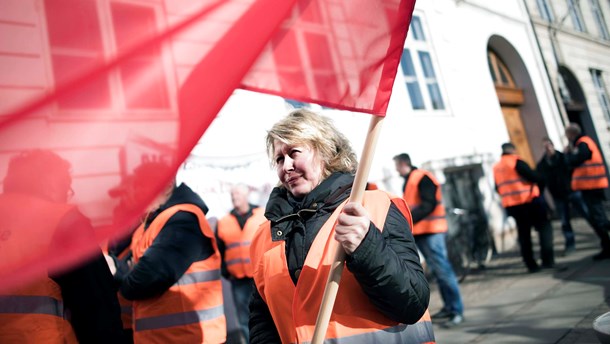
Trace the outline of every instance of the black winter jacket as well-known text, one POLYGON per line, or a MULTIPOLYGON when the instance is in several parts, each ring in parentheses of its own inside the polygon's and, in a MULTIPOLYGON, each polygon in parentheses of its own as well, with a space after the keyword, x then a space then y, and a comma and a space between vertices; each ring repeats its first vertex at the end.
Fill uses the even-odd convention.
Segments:
MULTIPOLYGON (((346 266, 355 277, 373 305, 383 314, 392 320, 407 324, 416 323, 426 311, 429 301, 429 286, 422 269, 416 246, 407 221, 397 208, 392 203, 381 233, 372 222, 366 236, 354 253, 346 257, 346 266)), ((274 189, 268 202, 265 215, 271 222, 272 241, 285 240, 288 269, 293 282, 296 283, 308 252, 319 230, 338 206, 349 197, 354 176, 344 173, 335 173, 330 176, 301 200, 296 200, 283 188, 279 187, 274 189)), ((280 343, 280 339, 267 305, 255 288, 250 305, 250 343, 280 343)))
POLYGON ((566 161, 564 154, 556 150, 553 155, 549 157, 545 154, 539 161, 536 167, 536 170, 540 177, 539 187, 541 191, 547 188, 554 199, 566 200, 571 193, 571 189, 570 185, 571 181, 571 170, 566 161))
MULTIPOLYGON (((179 211, 171 217, 154 240, 151 245, 130 272, 120 273, 125 270, 120 268, 115 277, 120 285, 120 292, 127 300, 140 300, 157 296, 168 290, 186 271, 192 263, 206 259, 214 253, 211 239, 203 235, 196 215, 189 212, 179 211)), ((179 187, 175 188, 169 200, 147 218, 145 225, 145 230, 160 213, 172 206, 179 204, 193 204, 201 208, 203 212, 207 213, 208 209, 202 199, 185 184, 181 184, 179 187)))

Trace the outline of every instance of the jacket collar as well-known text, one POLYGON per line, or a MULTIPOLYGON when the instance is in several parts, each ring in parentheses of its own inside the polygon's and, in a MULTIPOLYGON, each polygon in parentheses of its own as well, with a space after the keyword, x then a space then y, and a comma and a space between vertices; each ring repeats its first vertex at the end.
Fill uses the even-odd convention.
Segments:
POLYGON ((323 211, 332 211, 349 196, 354 179, 353 175, 347 173, 337 172, 332 174, 315 188, 301 200, 296 199, 283 187, 277 187, 273 189, 265 213, 265 217, 271 221, 271 234, 273 241, 282 240, 289 234, 293 226, 299 222, 303 223, 317 213, 323 211))

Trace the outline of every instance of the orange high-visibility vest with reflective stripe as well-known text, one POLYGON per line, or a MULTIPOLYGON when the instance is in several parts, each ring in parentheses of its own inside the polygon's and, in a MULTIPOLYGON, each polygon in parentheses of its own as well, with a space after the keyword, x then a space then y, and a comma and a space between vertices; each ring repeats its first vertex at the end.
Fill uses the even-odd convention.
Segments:
POLYGON ((228 271, 231 275, 239 279, 247 277, 252 278, 252 268, 250 256, 250 247, 252 239, 262 223, 266 221, 263 208, 253 208, 252 215, 246 222, 242 230, 235 215, 229 214, 219 220, 217 230, 218 237, 225 243, 224 261, 228 271))
POLYGON ((493 173, 498 193, 501 197, 501 203, 504 208, 528 203, 541 194, 537 185, 522 178, 516 171, 516 165, 519 158, 516 154, 506 154, 501 157, 500 161, 493 166, 493 173))
MULTIPOLYGON (((0 343, 24 343, 28 344, 47 343, 51 344, 78 343, 72 327, 65 317, 63 301, 60 287, 44 272, 39 280, 26 286, 20 287, 8 292, 0 293, 0 343)), ((29 196, 13 194, 0 195, 0 216, 3 220, 1 228, 4 233, 8 233, 8 237, 0 243, 0 256, 3 260, 3 264, 10 266, 10 262, 30 258, 23 256, 24 252, 47 252, 51 239, 62 219, 74 206, 53 203, 29 196), (37 228, 35 236, 31 231, 19 230, 25 225, 37 228), (22 250, 25 246, 33 250, 22 250)))
POLYGON ((145 231, 142 224, 134 233, 131 247, 136 264, 146 252, 169 219, 179 211, 191 212, 198 217, 200 227, 204 235, 211 239, 215 253, 205 260, 193 263, 179 280, 160 296, 145 300, 137 300, 133 302, 134 329, 134 341, 136 343, 224 343, 226 339, 226 322, 224 314, 222 288, 220 277, 220 256, 218 252, 214 235, 203 213, 199 207, 191 204, 180 204, 168 208, 159 214, 145 231))
POLYGON ((594 141, 589 137, 583 136, 576 141, 576 145, 583 142, 587 144, 592 153, 591 158, 583 163, 583 164, 575 168, 572 175, 571 186, 573 190, 581 190, 602 189, 607 188, 609 184, 608 179, 606 174, 606 170, 601 153, 594 141))
POLYGON ((411 210, 417 207, 421 204, 421 200, 418 187, 421 180, 424 176, 428 176, 436 186, 436 195, 437 204, 432 213, 414 225, 413 231, 413 235, 430 234, 447 232, 448 228, 445 209, 442 203, 441 190, 440 186, 435 177, 427 171, 419 169, 413 169, 410 174, 404 190, 403 197, 411 210))
MULTIPOLYGON (((266 222, 257 233, 252 244, 252 255, 254 267, 254 279, 259 293, 266 302, 283 343, 306 343, 312 340, 316 321, 331 264, 333 263, 338 242, 334 238, 334 225, 346 202, 336 209, 319 231, 314 240, 305 260, 303 269, 295 286, 289 274, 285 251, 285 240, 272 242, 270 223, 266 222)), ((408 325, 398 323, 387 318, 376 309, 362 290, 354 275, 344 268, 336 299, 325 338, 335 343, 435 343, 432 325, 428 311, 416 324, 408 325)), ((411 215, 404 200, 392 196, 382 191, 366 191, 363 203, 376 227, 382 231, 390 204, 394 202, 411 224, 411 215)))

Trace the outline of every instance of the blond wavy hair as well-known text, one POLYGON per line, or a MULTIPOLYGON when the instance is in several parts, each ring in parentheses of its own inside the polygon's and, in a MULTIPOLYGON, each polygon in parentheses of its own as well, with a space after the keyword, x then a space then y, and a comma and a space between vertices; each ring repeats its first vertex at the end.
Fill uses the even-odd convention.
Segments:
POLYGON ((355 173, 358 163, 356 156, 349 141, 334 125, 330 119, 305 109, 299 109, 290 113, 284 118, 274 124, 267 134, 266 139, 267 152, 272 166, 276 166, 274 157, 275 149, 275 142, 278 141, 288 145, 305 145, 313 149, 314 153, 320 157, 323 163, 322 177, 324 179, 334 172, 342 172, 355 173))
POLYGON ((285 117, 273 125, 273 127, 267 133, 267 153, 272 166, 276 165, 274 157, 275 151, 275 142, 278 141, 288 145, 306 145, 311 148, 323 163, 322 178, 325 179, 335 172, 342 172, 355 173, 358 166, 358 161, 349 141, 335 126, 330 118, 320 115, 308 110, 303 109, 299 109, 290 113, 285 117))

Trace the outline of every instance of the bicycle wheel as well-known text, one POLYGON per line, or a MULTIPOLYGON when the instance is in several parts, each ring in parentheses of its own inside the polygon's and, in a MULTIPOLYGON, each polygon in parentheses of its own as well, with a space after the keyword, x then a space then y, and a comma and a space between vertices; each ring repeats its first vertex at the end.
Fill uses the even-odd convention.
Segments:
POLYGON ((485 266, 484 265, 490 262, 492 258, 494 250, 494 241, 490 231, 486 228, 486 229, 481 231, 474 239, 473 251, 473 255, 474 261, 476 261, 480 268, 485 266))
POLYGON ((463 282, 467 276, 470 271, 470 254, 469 256, 470 249, 468 244, 463 240, 462 236, 459 235, 452 238, 448 239, 447 244, 447 252, 449 261, 452 266, 457 279, 459 283, 463 282))

